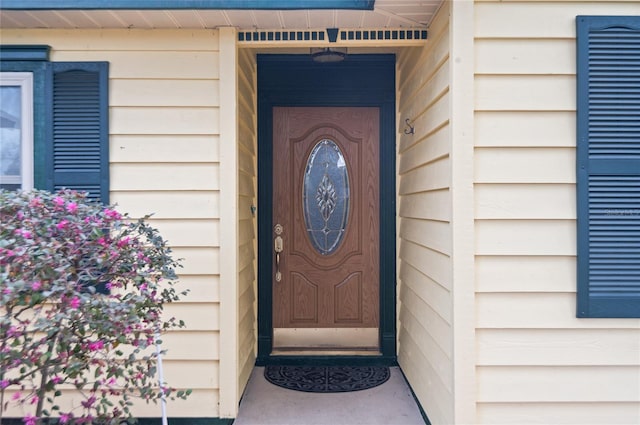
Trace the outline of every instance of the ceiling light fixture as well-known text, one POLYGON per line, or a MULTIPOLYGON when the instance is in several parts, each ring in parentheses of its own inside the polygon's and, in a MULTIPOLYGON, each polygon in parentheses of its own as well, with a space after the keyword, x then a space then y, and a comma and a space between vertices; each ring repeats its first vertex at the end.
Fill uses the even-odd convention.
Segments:
POLYGON ((347 48, 312 48, 311 53, 312 61, 320 63, 330 63, 343 61, 347 55, 347 48))

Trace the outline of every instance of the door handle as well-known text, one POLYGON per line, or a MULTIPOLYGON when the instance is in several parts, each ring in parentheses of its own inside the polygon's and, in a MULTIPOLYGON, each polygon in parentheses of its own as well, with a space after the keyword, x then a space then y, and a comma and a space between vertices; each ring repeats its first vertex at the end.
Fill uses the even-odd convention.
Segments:
POLYGON ((278 283, 279 282, 281 281, 282 277, 280 270, 280 254, 283 250, 283 240, 281 236, 277 236, 274 240, 274 250, 276 254, 276 268, 275 279, 278 283))

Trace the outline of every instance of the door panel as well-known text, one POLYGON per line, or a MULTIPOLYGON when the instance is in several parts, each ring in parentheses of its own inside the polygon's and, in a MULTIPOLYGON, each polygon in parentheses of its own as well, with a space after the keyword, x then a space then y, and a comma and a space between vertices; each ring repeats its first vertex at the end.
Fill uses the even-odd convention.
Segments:
POLYGON ((282 237, 282 252, 273 255, 273 328, 377 328, 379 324, 379 108, 358 107, 274 107, 273 112, 273 238, 282 237))

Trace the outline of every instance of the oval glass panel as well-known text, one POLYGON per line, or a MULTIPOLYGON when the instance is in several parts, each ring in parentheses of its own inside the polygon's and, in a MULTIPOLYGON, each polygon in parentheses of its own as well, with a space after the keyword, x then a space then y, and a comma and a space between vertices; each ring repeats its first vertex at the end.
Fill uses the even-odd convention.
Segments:
POLYGON ((343 153, 334 141, 327 139, 323 139, 316 144, 309 156, 305 170, 303 186, 303 207, 305 224, 312 246, 322 255, 330 255, 339 247, 345 233, 347 224, 350 204, 350 189, 347 166, 343 153))

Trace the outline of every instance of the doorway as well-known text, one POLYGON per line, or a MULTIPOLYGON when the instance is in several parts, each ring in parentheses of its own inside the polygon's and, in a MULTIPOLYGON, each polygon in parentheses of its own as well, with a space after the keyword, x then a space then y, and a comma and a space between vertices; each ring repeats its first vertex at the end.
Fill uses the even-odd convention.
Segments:
POLYGON ((355 55, 340 63, 318 64, 301 55, 258 55, 258 62, 258 274, 258 364, 297 360, 304 363, 319 360, 395 363, 396 340, 395 287, 395 57, 391 55, 355 55))

